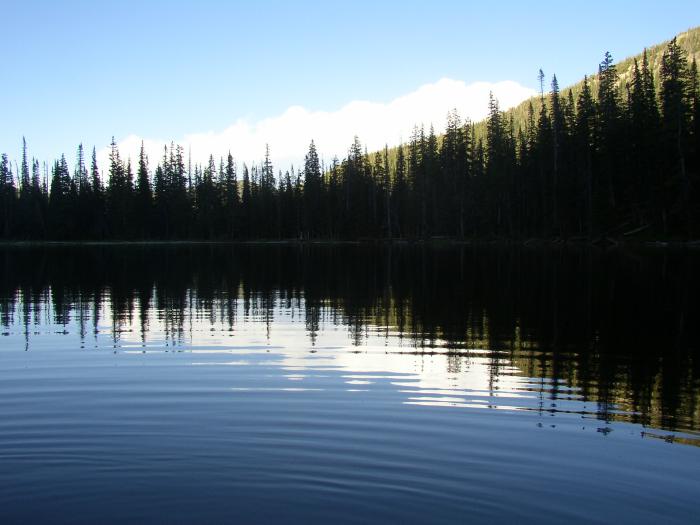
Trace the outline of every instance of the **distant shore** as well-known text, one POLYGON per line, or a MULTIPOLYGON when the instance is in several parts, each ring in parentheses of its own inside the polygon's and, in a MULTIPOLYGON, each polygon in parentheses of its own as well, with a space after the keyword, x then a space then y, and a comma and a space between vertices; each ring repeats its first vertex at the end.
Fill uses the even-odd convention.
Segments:
POLYGON ((125 240, 79 241, 8 240, 0 241, 0 247, 61 247, 140 246, 144 247, 155 246, 287 246, 366 246, 370 245, 419 246, 495 246, 548 247, 587 247, 603 249, 622 247, 638 247, 700 249, 700 240, 636 240, 609 238, 600 238, 592 240, 578 238, 572 239, 454 239, 441 237, 425 239, 374 239, 340 240, 321 239, 317 240, 288 239, 272 240, 267 239, 253 240, 125 240))

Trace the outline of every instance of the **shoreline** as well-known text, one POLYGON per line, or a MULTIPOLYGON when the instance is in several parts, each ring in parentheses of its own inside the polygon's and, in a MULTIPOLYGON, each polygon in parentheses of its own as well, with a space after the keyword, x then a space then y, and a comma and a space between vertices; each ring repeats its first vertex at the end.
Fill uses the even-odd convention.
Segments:
POLYGON ((677 240, 626 240, 610 238, 597 239, 592 241, 580 239, 542 239, 538 238, 524 239, 466 239, 431 238, 427 239, 369 239, 347 240, 304 240, 298 239, 262 240, 124 240, 80 241, 8 240, 0 241, 0 248, 15 247, 98 247, 121 246, 137 247, 198 246, 373 246, 464 246, 545 248, 562 247, 584 247, 602 249, 629 248, 700 249, 700 240, 681 241, 677 240))

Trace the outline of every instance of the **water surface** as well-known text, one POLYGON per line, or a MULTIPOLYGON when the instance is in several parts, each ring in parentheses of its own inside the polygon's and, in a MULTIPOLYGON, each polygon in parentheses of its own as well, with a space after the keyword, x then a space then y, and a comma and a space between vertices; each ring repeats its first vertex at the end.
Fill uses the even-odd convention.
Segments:
POLYGON ((386 522, 403 523, 615 521, 688 523, 696 519, 700 486, 699 267, 698 254, 662 251, 605 251, 584 249, 242 246, 4 248, 0 252, 0 513, 2 523, 146 521, 215 522, 386 522))

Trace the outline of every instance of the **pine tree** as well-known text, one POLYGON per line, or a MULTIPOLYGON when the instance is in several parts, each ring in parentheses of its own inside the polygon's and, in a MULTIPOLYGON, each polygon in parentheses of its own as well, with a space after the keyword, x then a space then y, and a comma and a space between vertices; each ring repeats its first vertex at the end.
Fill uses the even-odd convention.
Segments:
POLYGON ((195 169, 195 208, 197 228, 197 236, 201 238, 211 239, 214 237, 218 216, 219 215, 217 194, 214 182, 216 174, 215 162, 211 154, 207 166, 201 171, 198 166, 195 169))
POLYGON ((410 212, 407 218, 411 231, 411 236, 419 236, 424 232, 422 227, 425 222, 425 192, 424 188, 425 184, 422 155, 424 138, 423 130, 416 126, 413 130, 409 144, 408 169, 408 180, 411 196, 408 208, 410 212))
POLYGON ((13 215, 15 210, 16 190, 14 182, 14 178, 7 154, 3 154, 0 158, 0 220, 2 220, 2 238, 7 239, 11 237, 13 233, 13 215))
POLYGON ((440 169, 442 176, 439 182, 440 186, 437 200, 442 204, 439 206, 440 214, 438 229, 442 234, 464 236, 464 196, 467 173, 467 134, 470 129, 467 125, 463 126, 456 109, 449 112, 445 131, 440 151, 440 169))
POLYGON ((31 193, 31 205, 29 211, 28 226, 25 230, 25 234, 34 239, 44 239, 47 237, 46 224, 46 219, 48 204, 48 196, 44 190, 41 183, 40 165, 38 159, 32 159, 32 166, 31 193))
POLYGON ((615 221, 619 218, 620 211, 618 207, 619 193, 619 185, 618 180, 622 171, 622 150, 623 132, 621 118, 621 104, 618 86, 618 76, 617 69, 609 52, 606 52, 604 58, 599 67, 598 111, 597 124, 597 153, 598 165, 596 170, 598 178, 598 184, 594 184, 594 194, 593 199, 595 212, 601 219, 603 228, 609 228, 616 225, 615 221))
POLYGON ((227 234, 229 239, 234 239, 237 235, 237 224, 240 204, 239 200, 237 174, 236 166, 231 152, 229 150, 223 174, 224 188, 224 213, 226 218, 227 228, 227 234))
MULTIPOLYGON (((91 187, 89 181, 88 174, 85 162, 83 145, 79 144, 77 151, 75 167, 73 180, 76 188, 76 203, 75 216, 76 224, 81 225, 85 225, 90 224, 91 218, 91 206, 92 202, 91 187)), ((89 237, 90 233, 86 228, 79 228, 78 235, 82 238, 89 237)))
POLYGON ((25 137, 22 137, 22 156, 21 165, 19 173, 19 189, 18 201, 15 206, 13 212, 13 219, 15 234, 24 237, 31 236, 31 219, 33 203, 33 199, 29 169, 28 160, 27 145, 25 137))
POLYGON ((52 176, 49 197, 49 225, 52 233, 52 237, 59 240, 71 239, 74 232, 74 225, 73 221, 74 211, 74 195, 75 187, 71 179, 69 169, 64 155, 62 155, 60 161, 55 162, 52 172, 52 176))
POLYGON ((271 159, 269 145, 266 145, 265 157, 262 164, 260 172, 260 189, 258 210, 259 214, 256 222, 256 226, 262 233, 261 238, 274 238, 277 232, 274 221, 270 219, 275 217, 277 207, 275 201, 276 186, 273 165, 271 159))
POLYGON ((471 220, 473 236, 483 236, 488 233, 484 223, 484 217, 485 213, 484 208, 484 184, 486 160, 486 154, 482 138, 479 138, 474 144, 474 148, 472 156, 473 160, 472 170, 473 170, 473 187, 475 195, 472 200, 473 206, 471 209, 471 220))
POLYGON ((668 45, 662 57, 660 76, 660 93, 665 167, 665 179, 664 183, 665 207, 663 215, 664 229, 668 231, 669 214, 676 212, 679 216, 679 220, 684 223, 687 235, 692 235, 691 213, 689 205, 690 189, 690 180, 686 168, 690 115, 690 101, 689 92, 690 82, 687 54, 678 44, 675 37, 668 45))
POLYGON ((28 195, 30 187, 30 176, 29 171, 27 149, 27 145, 25 137, 22 137, 22 158, 20 178, 20 195, 24 194, 28 195))
POLYGON ((424 193, 425 213, 423 220, 423 230, 422 234, 424 238, 435 234, 437 220, 436 213, 438 206, 436 189, 440 184, 440 169, 437 137, 433 126, 431 124, 428 135, 424 142, 424 147, 422 155, 423 161, 424 193))
POLYGON ((136 214, 138 225, 138 231, 139 235, 142 239, 150 236, 150 230, 153 200, 153 194, 151 186, 148 168, 148 159, 144 148, 144 144, 142 140, 138 161, 136 181, 136 214))
POLYGON ((408 196, 409 190, 407 180, 407 170, 403 144, 399 144, 397 149, 396 166, 394 184, 394 213, 397 237, 402 238, 406 234, 407 230, 408 196))
POLYGON ((321 205, 324 197, 323 192, 323 182, 318 154, 313 140, 312 140, 305 158, 304 165, 304 181, 303 196, 304 200, 303 204, 304 212, 304 230, 307 238, 313 238, 318 236, 321 230, 321 205))
POLYGON ((97 195, 102 193, 102 183, 100 178, 99 171, 97 163, 96 151, 93 146, 91 165, 91 184, 93 193, 97 195))
POLYGON ((383 183, 385 212, 386 220, 386 235, 390 240, 392 237, 393 228, 392 223, 392 191, 391 176, 389 162, 388 145, 385 145, 382 157, 383 183))
POLYGON ((87 172, 85 165, 84 152, 82 143, 78 145, 76 157, 76 161, 74 174, 74 178, 78 193, 83 193, 86 191, 89 184, 87 172))
POLYGON ((31 182, 32 190, 37 195, 41 190, 40 171, 39 162, 37 159, 33 159, 32 166, 32 178, 31 182))
POLYGON ((104 237, 105 233, 106 210, 105 209, 105 198, 103 186, 97 162, 96 150, 93 146, 91 161, 90 176, 91 193, 92 197, 91 204, 91 214, 92 236, 99 239, 104 237))
POLYGON ((579 180, 579 186, 584 196, 584 204, 581 208, 579 216, 579 229, 583 232, 585 227, 586 234, 590 239, 593 234, 593 154, 595 146, 595 122, 597 110, 591 92, 588 78, 584 77, 583 87, 577 101, 577 118, 576 131, 577 163, 580 171, 579 180))
POLYGON ((110 146, 109 163, 110 163, 108 184, 106 192, 107 220, 110 229, 110 233, 113 238, 120 239, 124 239, 129 238, 130 234, 132 185, 130 170, 130 161, 126 167, 120 157, 119 150, 113 137, 110 146))
POLYGON ((252 232, 252 217, 253 213, 252 206, 252 190, 249 171, 247 166, 244 163, 243 168, 242 199, 241 207, 242 207, 243 226, 244 226, 243 232, 245 239, 250 239, 252 232))
POLYGON ((628 190, 638 227, 642 227, 653 220, 653 216, 658 214, 657 210, 653 211, 655 199, 655 189, 660 188, 660 181, 656 179, 659 168, 657 152, 659 140, 658 134, 659 120, 653 81, 649 68, 647 54, 645 49, 641 69, 635 58, 629 94, 628 110, 629 114, 629 130, 632 165, 624 185, 628 190))
POLYGON ((690 81, 689 85, 691 113, 692 122, 691 129, 691 140, 689 148, 689 171, 692 171, 690 204, 693 215, 691 219, 695 229, 692 231, 696 232, 699 224, 700 226, 700 77, 698 71, 696 59, 693 58, 690 69, 690 81))
POLYGON ((551 184, 552 227, 555 234, 560 236, 562 232, 560 220, 559 209, 560 192, 559 183, 559 172, 561 160, 561 148, 564 141, 565 133, 565 120, 560 98, 558 82, 555 74, 552 79, 550 97, 552 137, 552 167, 551 171, 552 175, 551 184))

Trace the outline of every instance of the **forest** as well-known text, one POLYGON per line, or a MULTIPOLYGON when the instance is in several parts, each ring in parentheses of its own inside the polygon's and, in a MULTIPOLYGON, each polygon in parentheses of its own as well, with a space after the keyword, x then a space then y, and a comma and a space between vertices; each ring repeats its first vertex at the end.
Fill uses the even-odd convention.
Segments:
POLYGON ((64 155, 49 167, 30 157, 25 139, 20 164, 13 169, 7 153, 0 160, 0 238, 7 240, 306 240, 437 239, 560 239, 598 242, 607 239, 697 239, 700 228, 700 91, 696 61, 674 39, 664 48, 657 79, 645 53, 634 64, 631 76, 623 83, 610 54, 606 52, 595 79, 586 78, 575 96, 572 89, 561 91, 555 75, 546 93, 544 75, 540 72, 540 104, 529 104, 523 120, 501 111, 495 97, 489 100, 489 115, 483 126, 462 120, 455 110, 449 113, 443 134, 416 125, 408 143, 369 154, 356 136, 346 157, 322 166, 315 144, 311 142, 302 167, 275 172, 268 149, 260 165, 238 165, 232 155, 191 166, 181 145, 166 146, 154 169, 142 148, 135 165, 122 159, 113 138, 107 174, 100 172, 93 147, 91 159, 80 144, 72 170, 64 155))

